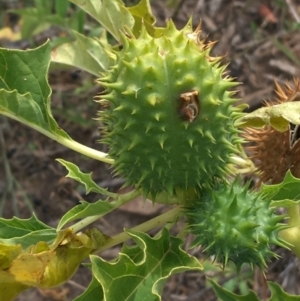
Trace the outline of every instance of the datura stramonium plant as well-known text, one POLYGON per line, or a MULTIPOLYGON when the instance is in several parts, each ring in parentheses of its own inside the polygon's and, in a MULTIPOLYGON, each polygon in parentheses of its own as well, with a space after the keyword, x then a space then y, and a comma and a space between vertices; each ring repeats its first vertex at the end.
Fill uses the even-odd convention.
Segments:
POLYGON ((234 123, 241 114, 241 109, 233 106, 236 101, 229 90, 238 84, 229 77, 224 77, 225 66, 220 66, 221 57, 213 57, 209 55, 213 43, 205 44, 200 38, 200 25, 193 33, 190 21, 180 32, 170 20, 160 37, 152 38, 143 27, 138 38, 130 34, 122 37, 123 50, 115 53, 115 65, 98 81, 105 89, 100 101, 108 108, 99 114, 104 124, 104 141, 109 147, 109 156, 115 160, 114 166, 115 172, 125 178, 127 185, 133 185, 142 190, 145 196, 150 195, 154 197, 161 192, 166 192, 172 195, 177 188, 185 190, 209 184, 214 176, 224 180, 229 171, 228 165, 232 162, 231 156, 240 153, 240 139, 234 123))
POLYGON ((194 245, 203 245, 208 251, 209 255, 213 255, 224 263, 232 259, 239 268, 243 261, 264 268, 265 262, 272 254, 269 243, 284 244, 277 237, 277 232, 282 226, 277 224, 283 217, 277 218, 269 207, 270 202, 255 194, 248 193, 248 187, 243 187, 238 181, 228 185, 228 177, 232 172, 235 161, 242 153, 241 140, 237 126, 237 119, 243 114, 241 108, 234 105, 236 101, 230 89, 238 84, 225 74, 225 66, 221 66, 221 57, 211 57, 210 53, 213 43, 206 43, 200 39, 200 25, 192 32, 191 20, 182 30, 177 30, 170 20, 157 38, 149 35, 144 27, 138 37, 128 32, 122 36, 123 49, 110 54, 115 63, 98 81, 104 88, 104 92, 98 97, 106 109, 99 114, 103 124, 104 142, 109 146, 109 156, 114 159, 113 169, 126 180, 126 185, 131 185, 141 190, 144 196, 150 196, 154 200, 160 199, 160 195, 176 195, 180 191, 194 191, 185 198, 185 207, 189 229, 196 237, 194 245))

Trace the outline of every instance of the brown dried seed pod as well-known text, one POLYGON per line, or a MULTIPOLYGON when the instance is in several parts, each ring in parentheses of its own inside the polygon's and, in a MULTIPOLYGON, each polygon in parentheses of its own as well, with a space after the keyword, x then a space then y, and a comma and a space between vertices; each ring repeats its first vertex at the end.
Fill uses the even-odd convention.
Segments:
MULTIPOLYGON (((249 154, 255 165, 260 176, 258 184, 259 185, 266 182, 274 184, 282 182, 287 171, 290 169, 292 173, 295 177, 300 177, 300 141, 297 136, 298 127, 291 124, 288 131, 281 133, 276 131, 270 126, 265 126, 261 129, 247 128, 243 135, 245 139, 249 144, 245 149, 249 154)), ((300 100, 300 82, 298 79, 294 79, 294 88, 287 84, 281 86, 275 82, 277 98, 274 102, 270 101, 265 103, 267 107, 276 104, 298 100, 300 100)))

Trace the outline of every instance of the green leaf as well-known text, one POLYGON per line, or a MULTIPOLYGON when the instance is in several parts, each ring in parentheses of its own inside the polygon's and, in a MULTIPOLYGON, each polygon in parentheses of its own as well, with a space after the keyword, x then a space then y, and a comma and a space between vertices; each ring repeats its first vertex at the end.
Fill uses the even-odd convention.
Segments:
POLYGON ((300 258, 300 215, 299 207, 300 197, 300 179, 296 178, 288 171, 282 183, 273 185, 267 185, 263 184, 261 190, 262 193, 272 198, 271 207, 286 207, 288 219, 287 220, 287 227, 279 232, 280 237, 285 240, 289 244, 289 248, 300 258))
POLYGON ((29 38, 29 40, 33 36, 39 33, 48 29, 52 25, 58 26, 62 26, 62 27, 66 25, 65 19, 64 19, 57 14, 51 14, 51 7, 47 6, 43 0, 42 4, 39 8, 34 7, 14 10, 10 11, 21 16, 21 34, 23 39, 29 38))
POLYGON ((106 71, 110 65, 110 59, 107 53, 110 48, 107 44, 103 45, 101 41, 94 38, 86 37, 82 35, 77 32, 73 31, 73 35, 75 36, 76 40, 71 42, 62 44, 53 50, 51 54, 51 58, 52 62, 64 64, 76 67, 86 71, 98 77, 100 76, 100 72, 106 71))
POLYGON ((55 159, 59 162, 65 167, 68 171, 67 177, 71 178, 81 183, 85 186, 86 191, 86 195, 87 194, 92 191, 101 194, 108 196, 114 197, 118 194, 108 192, 107 189, 102 188, 95 183, 92 179, 92 173, 84 173, 80 171, 78 167, 74 164, 65 160, 61 159, 55 159))
MULTIPOLYGON (((246 295, 238 295, 231 292, 223 288, 211 279, 207 279, 211 284, 216 294, 221 301, 260 301, 256 295, 253 291, 251 291, 246 295)), ((272 293, 271 298, 267 301, 300 301, 300 296, 292 295, 289 294, 283 291, 281 287, 277 284, 272 282, 268 282, 268 284, 272 293)))
POLYGON ((191 256, 180 248, 182 241, 181 239, 169 236, 168 230, 163 229, 161 236, 155 240, 146 234, 132 231, 126 231, 138 246, 124 247, 119 255, 119 259, 115 262, 107 262, 95 255, 91 255, 92 269, 94 276, 102 286, 104 294, 104 300, 122 300, 130 301, 143 300, 152 301, 161 300, 160 296, 162 292, 163 286, 169 276, 181 272, 188 270, 201 270, 202 266, 196 258, 191 256))
POLYGON ((72 301, 91 301, 93 300, 98 301, 102 301, 103 299, 103 292, 102 287, 97 280, 93 277, 91 282, 88 287, 84 292, 84 293, 79 296, 75 299, 72 301))
POLYGON ((272 282, 268 282, 268 284, 270 288, 272 294, 271 295, 271 299, 270 297, 269 301, 300 301, 300 296, 295 295, 291 295, 283 291, 283 289, 276 283, 272 282))
POLYGON ((55 9, 57 13, 61 18, 65 18, 66 17, 69 5, 69 4, 68 0, 56 0, 55 3, 55 9))
POLYGON ((253 291, 248 291, 250 292, 246 295, 240 296, 229 291, 225 289, 220 286, 214 281, 213 280, 208 278, 207 280, 209 281, 213 288, 219 300, 224 301, 260 301, 256 295, 253 291))
POLYGON ((14 237, 7 239, 0 239, 0 242, 7 244, 13 244, 13 245, 17 244, 21 244, 23 249, 24 249, 39 242, 39 241, 43 241, 47 243, 51 243, 56 236, 56 234, 57 234, 55 229, 50 229, 46 230, 37 230, 33 232, 31 232, 23 236, 18 237, 14 237))
POLYGON ((51 90, 47 80, 50 61, 50 56, 51 48, 49 42, 35 49, 26 51, 18 50, 0 49, 0 113, 23 123, 64 145, 72 149, 90 157, 108 163, 112 163, 112 160, 107 158, 107 154, 95 150, 80 144, 70 138, 57 124, 52 115, 50 107, 50 100, 51 90))
POLYGON ((129 201, 139 196, 140 192, 135 190, 128 193, 122 195, 117 193, 113 201, 107 201, 100 200, 95 203, 82 202, 81 204, 74 207, 65 214, 61 219, 57 228, 58 230, 68 223, 77 219, 83 218, 87 218, 94 221, 108 213, 112 211, 129 201))
POLYGON ((271 206, 279 206, 290 205, 294 205, 300 201, 300 179, 296 178, 292 175, 290 171, 288 171, 283 181, 279 184, 270 185, 262 184, 261 192, 266 195, 271 196, 273 201, 271 206))
POLYGON ((0 66, 4 66, 0 70, 0 79, 3 83, 1 86, 6 88, 0 90, 0 113, 19 121, 32 127, 47 135, 57 135, 69 138, 67 134, 59 128, 50 111, 50 98, 51 90, 47 81, 48 71, 50 60, 50 45, 48 42, 36 49, 23 51, 19 50, 0 49, 0 66))
POLYGON ((20 219, 16 217, 9 219, 0 218, 0 242, 7 244, 21 244, 24 249, 31 245, 41 241, 51 242, 55 238, 57 234, 55 229, 50 227, 39 221, 34 214, 31 218, 27 219, 20 219))
POLYGON ((13 219, 8 219, 0 218, 0 237, 2 238, 6 238, 17 237, 25 235, 33 231, 39 230, 52 229, 52 228, 43 223, 37 219, 35 215, 28 219, 22 219, 15 217, 11 218, 13 219))
POLYGON ((121 0, 88 0, 90 1, 82 0, 71 0, 69 1, 79 6, 83 10, 90 15, 95 19, 118 41, 120 41, 121 30, 122 32, 125 27, 132 28, 134 24, 134 18, 125 6, 121 0))
POLYGON ((79 219, 87 217, 98 216, 100 217, 114 210, 115 208, 114 204, 108 201, 98 200, 100 201, 98 201, 94 203, 83 202, 80 204, 74 207, 66 213, 64 215, 61 219, 57 227, 57 230, 60 230, 65 225, 70 222, 79 219))
POLYGON ((155 28, 154 30, 153 25, 156 21, 155 17, 152 12, 149 0, 141 0, 138 4, 132 7, 128 7, 129 12, 134 16, 135 22, 134 26, 132 30, 135 36, 139 36, 142 25, 143 24, 144 24, 149 34, 154 35, 155 28))
POLYGON ((289 124, 291 123, 295 125, 300 125, 300 101, 292 101, 294 102, 289 102, 276 105, 269 107, 264 107, 257 110, 244 116, 238 120, 242 127, 262 127, 265 125, 270 125, 276 130, 280 132, 286 132, 289 128, 289 124))

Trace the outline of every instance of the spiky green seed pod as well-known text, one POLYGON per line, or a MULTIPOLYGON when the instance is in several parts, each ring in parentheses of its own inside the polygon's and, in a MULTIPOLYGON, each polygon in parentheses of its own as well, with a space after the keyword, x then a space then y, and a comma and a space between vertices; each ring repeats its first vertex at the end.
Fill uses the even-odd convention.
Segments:
POLYGON ((237 85, 231 78, 223 76, 225 68, 219 64, 220 58, 209 57, 212 44, 205 45, 199 38, 201 31, 199 27, 193 33, 190 22, 179 32, 170 20, 159 38, 152 38, 143 27, 139 38, 123 36, 123 50, 115 53, 116 59, 115 65, 98 81, 106 89, 100 100, 108 108, 99 115, 104 124, 105 137, 102 142, 109 144, 109 156, 115 160, 114 167, 116 173, 124 177, 127 185, 134 185, 138 188, 142 188, 144 195, 154 195, 165 191, 172 195, 177 188, 185 190, 210 182, 213 177, 225 178, 232 155, 238 153, 239 140, 234 123, 241 110, 231 105, 237 100, 232 97, 233 92, 229 92, 230 88, 237 85))
POLYGON ((194 234, 195 238, 192 247, 201 245, 205 250, 209 256, 215 256, 215 259, 220 262, 225 266, 229 260, 233 261, 239 270, 243 263, 249 263, 252 267, 256 265, 263 271, 266 267, 266 263, 272 256, 277 257, 276 253, 272 252, 270 248, 270 244, 274 244, 288 248, 288 244, 277 235, 279 231, 287 227, 282 224, 278 224, 285 216, 279 216, 274 214, 274 210, 270 209, 270 204, 271 200, 257 192, 249 190, 249 185, 241 185, 238 180, 231 184, 221 183, 217 183, 214 189, 203 189, 198 200, 191 202, 191 204, 186 210, 187 219, 190 232, 194 234))

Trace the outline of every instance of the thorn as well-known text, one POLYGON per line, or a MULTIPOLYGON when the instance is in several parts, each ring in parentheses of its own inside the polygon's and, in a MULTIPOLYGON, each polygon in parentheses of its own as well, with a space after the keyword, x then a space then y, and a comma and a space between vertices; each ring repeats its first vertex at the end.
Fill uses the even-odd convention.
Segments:
POLYGON ((152 171, 154 170, 156 160, 155 157, 150 157, 149 159, 152 171))
POLYGON ((217 118, 222 119, 230 119, 230 117, 226 115, 222 114, 224 113, 218 112, 216 115, 217 118))
POLYGON ((228 212, 230 215, 234 215, 237 211, 238 207, 237 197, 235 196, 232 200, 228 208, 228 212))
POLYGON ((136 146, 139 142, 139 140, 138 136, 135 136, 127 150, 130 150, 136 146))
POLYGON ((207 174, 207 170, 203 162, 203 161, 199 163, 200 168, 207 174))
POLYGON ((126 124, 124 128, 124 130, 128 129, 131 125, 132 126, 133 123, 134 125, 134 121, 132 119, 130 120, 126 123, 126 124))
POLYGON ((158 141, 161 148, 162 149, 164 149, 164 145, 166 140, 166 136, 164 135, 160 135, 162 136, 158 137, 159 140, 158 141))
POLYGON ((125 109, 125 106, 123 105, 119 105, 119 106, 113 109, 113 111, 121 111, 125 109))
POLYGON ((162 114, 160 113, 155 113, 154 118, 155 120, 159 121, 160 119, 162 114))
POLYGON ((163 170, 163 169, 160 165, 157 169, 158 174, 160 178, 161 178, 163 170))
POLYGON ((140 110, 136 108, 132 110, 131 115, 134 115, 140 110))
POLYGON ((211 132, 212 131, 207 130, 205 133, 205 136, 207 136, 213 144, 216 144, 216 141, 211 132))
POLYGON ((190 122, 186 121, 187 122, 183 122, 183 127, 184 125, 185 130, 187 130, 190 124, 190 122))
POLYGON ((142 175, 141 175, 140 179, 137 184, 139 187, 140 185, 148 176, 150 172, 148 171, 143 171, 142 175))
POLYGON ((217 159, 223 163, 225 163, 225 162, 221 156, 219 155, 218 154, 217 159))
POLYGON ((152 94, 153 95, 148 96, 147 99, 148 103, 152 105, 153 106, 155 106, 158 102, 158 100, 156 96, 152 94))
POLYGON ((201 128, 202 127, 198 127, 197 126, 196 131, 202 135, 202 138, 204 136, 203 131, 201 128))
POLYGON ((170 195, 171 195, 172 197, 174 188, 172 184, 173 183, 168 183, 170 184, 165 184, 166 189, 169 194, 170 195))
POLYGON ((152 124, 148 123, 146 128, 145 133, 146 135, 150 130, 151 128, 152 130, 152 124))
POLYGON ((169 161, 171 160, 167 161, 168 166, 171 170, 171 161, 169 161))
POLYGON ((187 162, 191 162, 190 161, 191 154, 189 153, 185 153, 187 154, 184 154, 185 159, 186 157, 187 162))

